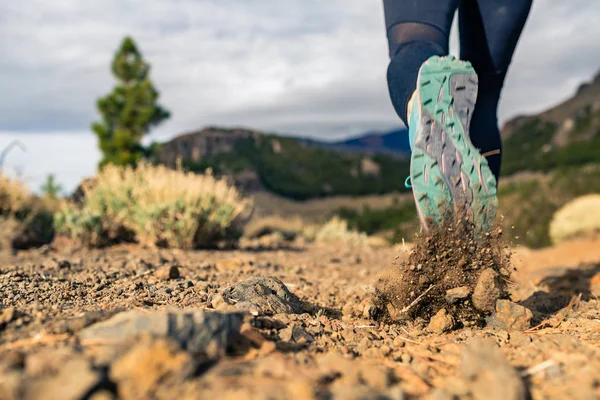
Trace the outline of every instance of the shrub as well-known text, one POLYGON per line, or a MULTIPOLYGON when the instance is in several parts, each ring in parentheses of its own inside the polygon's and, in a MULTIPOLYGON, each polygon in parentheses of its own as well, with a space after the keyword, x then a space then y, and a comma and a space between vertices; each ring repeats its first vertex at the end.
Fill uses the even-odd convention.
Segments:
POLYGON ((82 184, 83 198, 76 202, 64 202, 56 216, 56 227, 58 232, 66 235, 85 245, 98 246, 119 242, 137 242, 144 245, 187 249, 214 246, 221 242, 232 244, 240 237, 244 226, 251 215, 253 205, 251 200, 242 198, 238 191, 224 180, 215 179, 210 172, 200 175, 169 169, 163 166, 154 166, 142 163, 136 167, 107 165, 95 179, 82 184))
POLYGON ((567 240, 576 237, 596 234, 600 232, 600 213, 596 210, 600 210, 600 195, 594 194, 577 198, 565 205, 555 213, 550 224, 550 236, 554 245, 567 240))
POLYGON ((22 182, 10 179, 4 175, 0 175, 0 230, 3 248, 25 249, 50 243, 54 236, 54 229, 53 229, 51 204, 44 201, 32 195, 22 182))
POLYGON ((316 232, 315 239, 316 242, 342 242, 354 245, 364 245, 368 243, 368 237, 365 233, 349 230, 347 221, 335 216, 325 224, 316 232))

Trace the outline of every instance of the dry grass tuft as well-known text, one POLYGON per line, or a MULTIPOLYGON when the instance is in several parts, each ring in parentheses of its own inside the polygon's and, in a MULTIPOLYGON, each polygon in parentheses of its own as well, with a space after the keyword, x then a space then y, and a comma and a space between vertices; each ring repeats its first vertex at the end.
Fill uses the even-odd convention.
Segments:
POLYGON ((325 224, 315 233, 315 242, 341 242, 352 245, 368 245, 368 237, 365 233, 349 230, 347 221, 343 220, 336 216, 325 224))
POLYGON ((0 175, 0 246, 4 249, 25 249, 49 243, 54 236, 51 205, 32 195, 23 182, 0 175))
POLYGON ((243 198, 237 190, 222 179, 216 179, 210 172, 203 175, 182 172, 181 168, 175 170, 143 163, 135 168, 107 165, 96 178, 83 184, 83 203, 64 202, 56 216, 56 226, 59 233, 65 234, 85 245, 100 246, 116 242, 133 241, 144 245, 187 249, 213 246, 221 242, 234 243, 241 235, 242 231, 252 212, 253 204, 250 199, 243 198))

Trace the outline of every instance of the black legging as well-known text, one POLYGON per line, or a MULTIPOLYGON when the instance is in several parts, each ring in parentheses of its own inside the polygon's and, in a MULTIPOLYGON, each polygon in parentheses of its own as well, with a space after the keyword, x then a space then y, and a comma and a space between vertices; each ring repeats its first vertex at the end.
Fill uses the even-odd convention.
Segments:
POLYGON ((449 35, 454 15, 458 8, 459 18, 460 58, 471 62, 479 78, 479 87, 477 101, 470 125, 470 136, 473 143, 484 154, 491 152, 487 157, 490 168, 498 180, 501 164, 501 153, 493 150, 501 150, 501 141, 497 115, 498 104, 505 77, 517 43, 531 8, 532 0, 383 0, 390 55, 391 60, 387 72, 388 85, 391 99, 396 112, 407 126, 407 106, 411 96, 415 90, 418 72, 421 64, 433 55, 448 55, 449 35))

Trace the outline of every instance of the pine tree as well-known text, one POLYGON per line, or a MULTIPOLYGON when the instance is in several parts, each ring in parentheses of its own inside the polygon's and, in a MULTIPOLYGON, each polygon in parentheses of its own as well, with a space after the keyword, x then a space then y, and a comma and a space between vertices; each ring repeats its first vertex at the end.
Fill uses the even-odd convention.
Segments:
POLYGON ((100 167, 110 163, 118 165, 134 165, 142 159, 149 157, 154 145, 146 148, 141 143, 143 136, 149 132, 150 128, 159 124, 170 116, 169 112, 157 103, 159 94, 149 77, 150 65, 145 61, 133 40, 129 37, 125 37, 120 47, 115 54, 112 64, 112 72, 118 82, 111 93, 97 100, 97 108, 102 117, 101 121, 92 123, 92 128, 99 140, 99 146, 103 156, 100 167))
POLYGON ((50 174, 46 176, 46 180, 40 189, 45 196, 52 199, 56 199, 63 190, 62 186, 56 182, 55 176, 54 174, 50 174))

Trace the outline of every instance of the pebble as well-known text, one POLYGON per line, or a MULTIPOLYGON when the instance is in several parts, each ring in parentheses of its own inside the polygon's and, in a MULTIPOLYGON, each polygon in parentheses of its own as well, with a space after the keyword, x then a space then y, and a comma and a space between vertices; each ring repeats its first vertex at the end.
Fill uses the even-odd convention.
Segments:
POLYGON ((170 266, 165 266, 160 268, 156 270, 155 275, 158 279, 165 280, 176 279, 180 277, 179 267, 172 265, 170 266))
POLYGON ((488 268, 482 271, 479 277, 472 296, 473 306, 480 311, 494 311, 494 307, 498 298, 500 297, 501 293, 500 282, 498 274, 493 270, 488 268))
POLYGON ((434 333, 439 334, 449 331, 454 327, 455 323, 454 318, 448 313, 446 309, 442 308, 434 317, 432 317, 428 326, 428 330, 434 333))
POLYGON ((495 311, 493 315, 488 318, 488 325, 498 328, 510 331, 514 330, 519 331, 523 331, 530 328, 533 315, 530 310, 522 306, 507 300, 498 300, 496 303, 495 311))
POLYGON ((453 304, 461 300, 465 299, 470 295, 471 291, 469 287, 465 286, 460 286, 462 287, 459 287, 447 290, 446 293, 445 297, 447 302, 451 304, 453 304))

